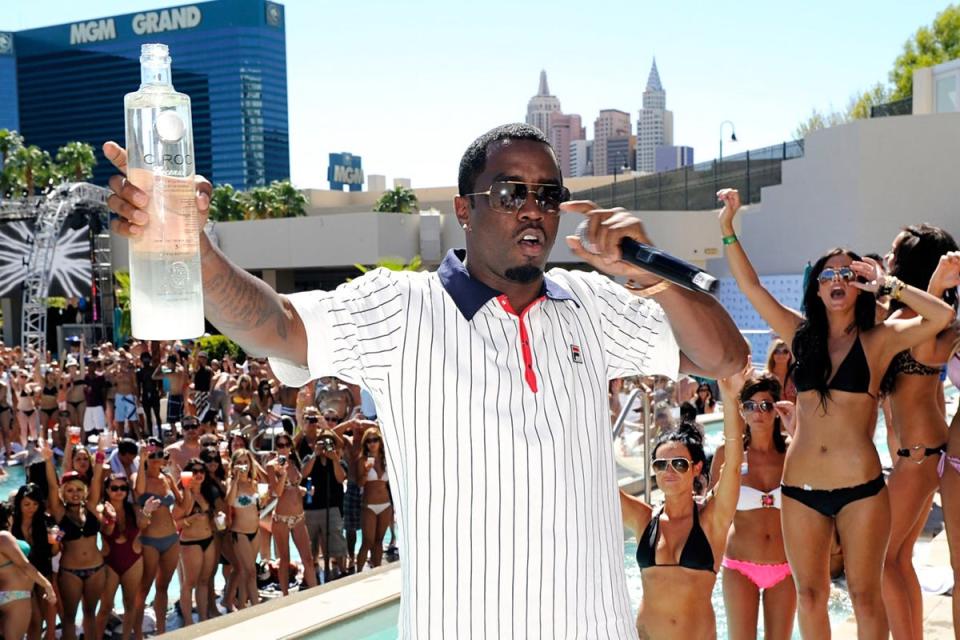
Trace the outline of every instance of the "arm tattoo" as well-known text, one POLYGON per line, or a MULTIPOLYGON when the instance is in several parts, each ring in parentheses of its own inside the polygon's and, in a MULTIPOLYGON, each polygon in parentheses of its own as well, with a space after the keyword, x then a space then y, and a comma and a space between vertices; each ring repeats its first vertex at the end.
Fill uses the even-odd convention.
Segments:
POLYGON ((260 329, 272 323, 278 337, 286 340, 288 333, 287 316, 277 296, 269 286, 248 273, 230 264, 209 245, 203 253, 208 254, 207 268, 203 269, 203 285, 205 314, 215 326, 227 333, 254 344, 264 342, 256 337, 260 329))

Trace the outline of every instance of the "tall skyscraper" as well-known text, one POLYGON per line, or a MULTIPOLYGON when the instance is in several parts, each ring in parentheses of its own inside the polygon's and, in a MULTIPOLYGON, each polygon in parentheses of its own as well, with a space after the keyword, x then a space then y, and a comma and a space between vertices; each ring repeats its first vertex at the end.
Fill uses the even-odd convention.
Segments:
POLYGON ((673 113, 666 109, 666 93, 662 86, 655 60, 654 58, 642 100, 643 107, 639 112, 639 116, 637 128, 637 169, 642 172, 654 172, 656 164, 656 147, 673 145, 673 113))
POLYGON ((526 122, 540 129, 546 136, 555 150, 558 158, 559 165, 564 176, 571 176, 570 145, 571 141, 585 138, 585 130, 582 126, 581 117, 577 114, 562 114, 559 98, 550 94, 547 79, 546 72, 541 70, 538 91, 528 102, 526 122))
POLYGON ((603 109, 600 113, 594 124, 593 175, 598 176, 608 175, 612 173, 612 166, 608 166, 607 142, 609 138, 627 137, 631 136, 631 125, 629 113, 614 109, 603 109))
MULTIPOLYGON (((218 0, 211 2, 125 14, 9 33, 0 31, 0 127, 17 127, 27 142, 53 153, 64 143, 75 140, 89 142, 97 151, 104 140, 124 141, 123 96, 140 87, 140 45, 160 41, 170 46, 173 87, 191 96, 196 170, 217 184, 228 183, 241 190, 290 177, 287 105, 287 77, 284 6, 268 0, 218 0)), ((92 181, 102 184, 117 171, 99 154, 92 181)))
POLYGON ((550 116, 550 126, 548 134, 548 138, 557 155, 560 168, 563 176, 568 177, 573 175, 571 166, 570 145, 572 141, 585 138, 585 131, 581 124, 581 117, 577 114, 569 114, 555 113, 550 116))
POLYGON ((561 114, 561 108, 559 98, 550 94, 545 69, 540 72, 539 86, 537 94, 529 100, 527 110, 526 123, 534 126, 538 128, 547 136, 550 130, 550 116, 553 114, 561 114))

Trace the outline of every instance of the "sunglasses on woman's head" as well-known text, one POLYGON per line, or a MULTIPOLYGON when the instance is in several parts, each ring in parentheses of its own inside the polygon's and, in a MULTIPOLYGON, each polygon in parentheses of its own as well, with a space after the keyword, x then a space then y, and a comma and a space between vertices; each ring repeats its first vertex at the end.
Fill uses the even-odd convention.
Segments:
POLYGON ((845 282, 849 282, 855 279, 856 275, 854 271, 848 267, 841 267, 836 269, 832 268, 826 268, 818 275, 818 281, 822 284, 832 282, 836 280, 841 280, 845 282))
POLYGON ((759 411, 764 413, 768 413, 774 410, 775 406, 773 402, 765 400, 757 402, 758 401, 747 400, 742 403, 742 409, 746 412, 754 412, 759 411))
POLYGON ((464 196, 487 196, 489 209, 502 213, 516 214, 525 204, 531 192, 541 212, 548 214, 560 214, 560 204, 570 200, 570 190, 558 184, 530 183, 525 183, 521 181, 500 180, 493 182, 488 191, 464 194, 464 196))
POLYGON ((653 472, 662 473, 667 469, 668 464, 678 473, 684 474, 689 470, 691 463, 689 459, 681 457, 677 457, 673 458, 658 458, 653 460, 652 465, 653 472))

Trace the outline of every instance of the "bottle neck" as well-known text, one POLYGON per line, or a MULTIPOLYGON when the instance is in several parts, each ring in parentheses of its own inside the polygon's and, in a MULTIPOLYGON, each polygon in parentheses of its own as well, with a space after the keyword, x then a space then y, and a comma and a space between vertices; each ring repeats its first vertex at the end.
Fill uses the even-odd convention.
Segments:
POLYGON ((170 64, 145 62, 141 66, 141 88, 148 87, 157 87, 166 86, 172 88, 171 71, 170 64))

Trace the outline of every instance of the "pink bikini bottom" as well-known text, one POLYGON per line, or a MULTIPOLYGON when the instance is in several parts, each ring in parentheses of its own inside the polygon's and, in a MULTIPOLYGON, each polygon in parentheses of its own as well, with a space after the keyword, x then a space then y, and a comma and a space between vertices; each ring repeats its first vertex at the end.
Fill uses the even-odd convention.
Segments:
POLYGON ((943 451, 939 460, 937 470, 940 477, 944 476, 945 464, 949 464, 956 471, 960 474, 960 457, 950 456, 947 455, 946 451, 943 451))
POLYGON ((723 567, 737 571, 746 577, 760 589, 770 589, 792 574, 788 563, 774 564, 761 564, 734 559, 724 556, 722 562, 723 567))

